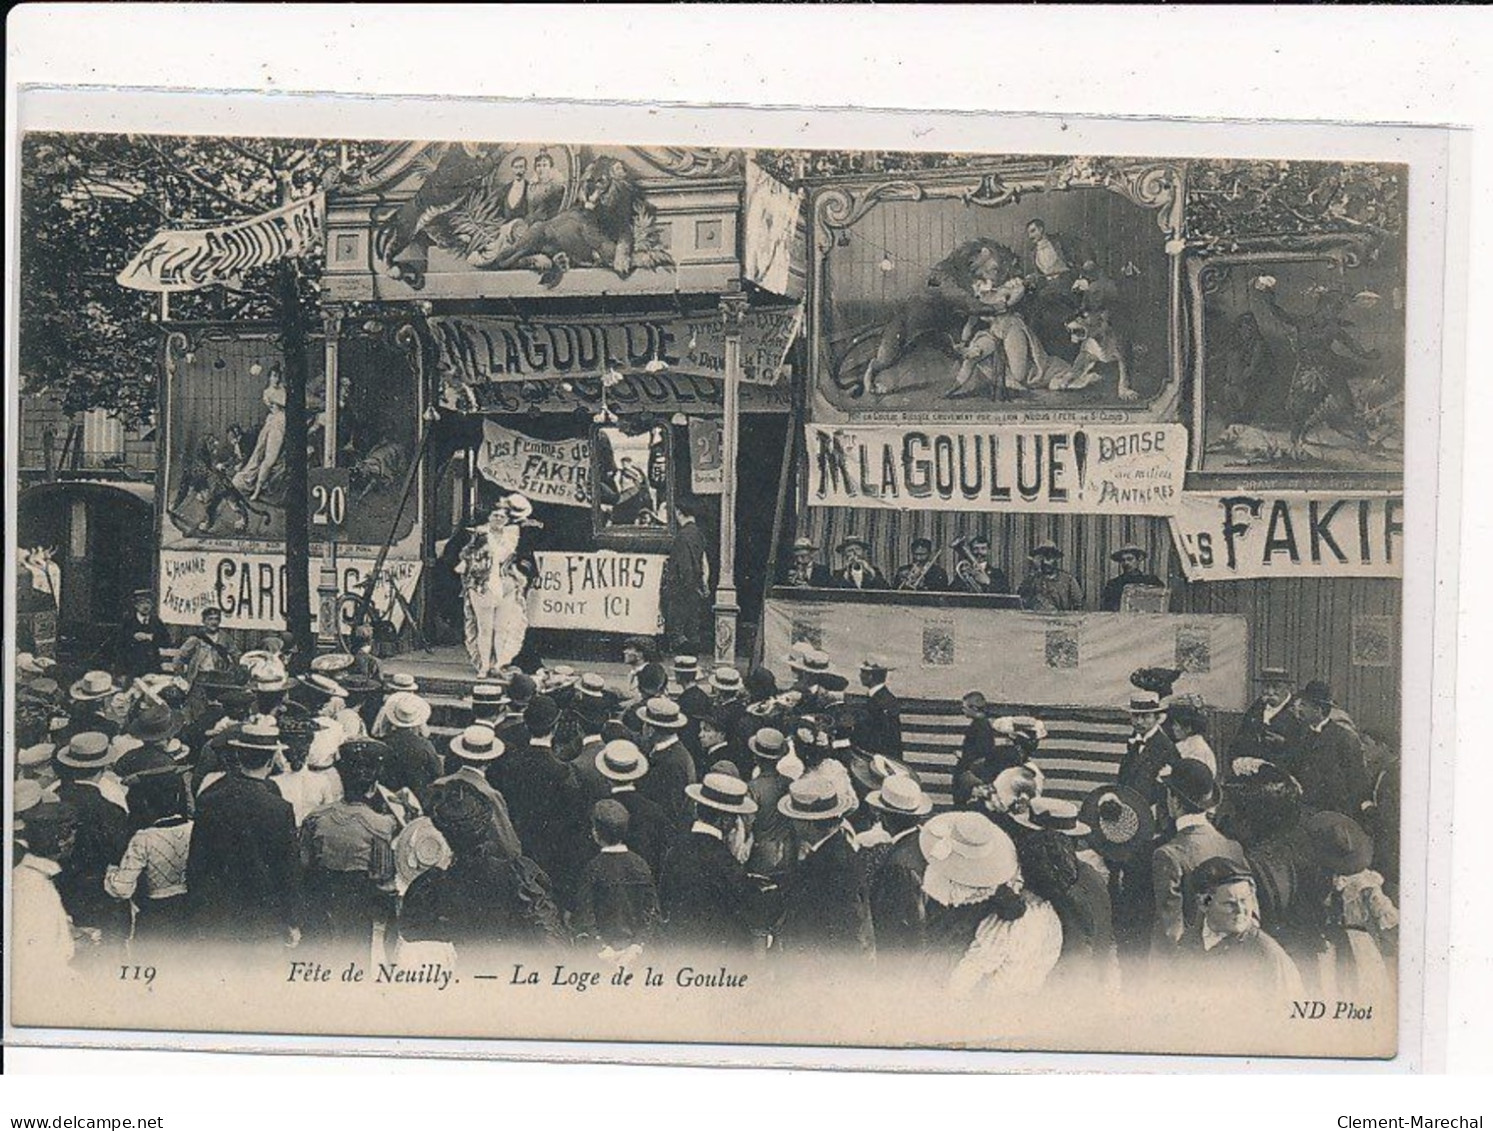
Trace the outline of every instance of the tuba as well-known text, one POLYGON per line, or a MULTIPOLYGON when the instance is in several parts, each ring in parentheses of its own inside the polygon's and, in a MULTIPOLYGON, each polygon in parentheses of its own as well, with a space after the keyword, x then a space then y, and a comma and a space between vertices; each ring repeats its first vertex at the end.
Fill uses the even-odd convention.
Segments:
POLYGON ((978 560, 969 548, 970 536, 959 536, 952 541, 951 546, 956 556, 955 579, 963 589, 973 593, 983 593, 988 591, 991 583, 988 565, 978 560))

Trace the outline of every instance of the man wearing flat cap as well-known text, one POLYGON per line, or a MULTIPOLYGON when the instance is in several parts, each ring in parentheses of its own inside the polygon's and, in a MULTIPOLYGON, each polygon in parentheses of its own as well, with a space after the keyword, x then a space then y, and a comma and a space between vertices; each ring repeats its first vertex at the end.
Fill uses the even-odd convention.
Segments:
POLYGON ((1118 612, 1122 608, 1124 590, 1131 586, 1165 588, 1165 583, 1158 577, 1144 570, 1148 554, 1142 546, 1127 543, 1110 554, 1110 559, 1118 565, 1119 573, 1107 581, 1101 593, 1100 610, 1118 612))
POLYGON ((1334 705, 1331 689, 1324 681, 1313 680, 1297 696, 1299 717, 1304 728, 1296 757, 1287 759, 1287 767, 1301 784, 1306 807, 1357 817, 1363 804, 1369 800, 1369 782, 1360 739, 1352 730, 1332 717, 1334 705))
POLYGON ((1216 993, 1255 996, 1264 989, 1283 1001, 1301 997, 1302 987, 1298 970, 1281 946, 1260 927, 1255 895, 1255 882, 1249 871, 1225 857, 1204 861, 1194 873, 1201 912, 1197 922, 1188 930, 1176 952, 1185 972, 1216 993))
POLYGON ((666 852, 659 877, 658 894, 664 921, 662 936, 667 943, 693 953, 702 950, 748 951, 754 946, 760 914, 758 893, 749 880, 743 863, 750 854, 751 836, 746 822, 757 811, 744 782, 725 775, 709 774, 699 783, 686 787, 687 798, 694 805, 694 821, 666 852))

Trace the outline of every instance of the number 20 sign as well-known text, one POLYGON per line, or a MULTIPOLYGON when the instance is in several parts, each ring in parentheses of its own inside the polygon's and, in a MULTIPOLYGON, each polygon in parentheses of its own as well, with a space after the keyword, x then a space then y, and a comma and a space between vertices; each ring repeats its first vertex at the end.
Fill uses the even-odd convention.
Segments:
POLYGON ((308 470, 308 506, 311 525, 335 530, 343 528, 346 520, 350 491, 350 473, 348 469, 329 468, 308 470))

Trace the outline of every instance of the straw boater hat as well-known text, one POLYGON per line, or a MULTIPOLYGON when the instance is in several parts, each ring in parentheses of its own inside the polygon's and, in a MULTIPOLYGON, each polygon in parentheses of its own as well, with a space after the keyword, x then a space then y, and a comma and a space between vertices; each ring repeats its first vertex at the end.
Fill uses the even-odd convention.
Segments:
POLYGON ((692 655, 676 655, 673 660, 673 670, 677 678, 684 675, 697 676, 700 670, 699 658, 692 655))
POLYGON ((1148 552, 1140 546, 1132 543, 1128 543, 1118 548, 1109 555, 1111 561, 1118 563, 1124 556, 1135 556, 1144 561, 1149 557, 1148 552))
POLYGON ((1306 850, 1312 859, 1332 874, 1350 876, 1366 870, 1372 863, 1374 848, 1373 842, 1357 823, 1345 815, 1325 811, 1314 814, 1305 821, 1303 828, 1306 850))
POLYGON ((648 773, 649 763, 635 743, 627 740, 615 740, 605 744, 595 757, 594 764, 603 777, 616 782, 629 782, 638 780, 648 773))
POLYGON ((927 862, 925 881, 930 873, 935 881, 948 881, 966 888, 994 889, 1011 881, 1018 873, 1016 849, 1009 836, 984 815, 971 811, 953 811, 940 814, 923 825, 918 834, 919 845, 927 862))
POLYGON ((1132 714, 1159 713, 1163 710, 1161 698, 1153 691, 1137 690, 1130 695, 1127 707, 1128 712, 1132 714))
POLYGON ((877 672, 885 674, 898 669, 888 663, 884 657, 874 655, 863 658, 860 664, 860 671, 866 673, 873 673, 877 672))
POLYGON ((396 837, 392 847, 395 861, 396 885, 404 891, 421 875, 432 868, 446 869, 453 857, 448 843, 429 817, 421 816, 411 821, 396 837))
POLYGON ((96 670, 88 672, 81 678, 73 683, 69 690, 70 697, 77 702, 87 702, 100 700, 115 694, 118 690, 112 675, 106 671, 96 670))
POLYGON ((888 779, 899 776, 907 777, 920 784, 920 776, 905 763, 879 753, 866 754, 856 753, 851 756, 850 771, 852 776, 866 792, 881 789, 888 779))
POLYGON ((238 727, 226 741, 225 745, 241 751, 253 752, 259 754, 278 754, 285 749, 278 724, 273 716, 259 715, 238 727))
POLYGON ((355 661, 351 654, 343 652, 320 655, 313 658, 310 663, 310 671, 324 675, 333 675, 350 669, 355 661))
POLYGON ((347 692, 342 684, 326 675, 314 672, 298 678, 302 686, 326 698, 346 698, 347 692))
POLYGON ((383 678, 383 684, 386 691, 393 692, 418 692, 420 688, 417 681, 412 674, 405 672, 386 673, 383 678))
POLYGON ((879 789, 871 791, 866 798, 867 804, 876 809, 893 814, 916 817, 931 813, 933 803, 915 779, 907 775, 896 774, 886 778, 879 789))
POLYGON ((478 724, 472 724, 450 740, 449 749, 457 758, 467 762, 484 762, 496 760, 504 754, 504 744, 499 740, 491 727, 478 724))
POLYGON ((51 743, 43 741, 30 746, 18 749, 16 758, 18 768, 28 768, 43 765, 52 760, 57 751, 57 747, 51 743))
POLYGON ((1152 850, 1155 828, 1151 806, 1140 794, 1126 786, 1108 785, 1096 789, 1087 796, 1080 807, 1080 820, 1090 826, 1090 845, 1108 860, 1122 862, 1152 850))
POLYGON ((788 749, 786 736, 777 728, 765 727, 756 731, 748 740, 748 748, 755 758, 775 763, 786 755, 788 749))
POLYGON ((510 701, 505 693, 504 688, 500 685, 488 683, 480 683, 473 686, 471 694, 471 707, 474 714, 483 710, 499 711, 506 707, 510 701))
POLYGON ((736 668, 728 666, 721 666, 714 669, 710 679, 710 687, 717 691, 732 694, 739 694, 744 692, 744 683, 742 675, 736 668))
POLYGON ((77 734, 57 752, 55 758, 59 765, 86 771, 101 770, 110 766, 119 759, 121 751, 111 748, 109 737, 103 733, 90 731, 77 734))
POLYGON ((992 730, 1013 742, 1034 746, 1046 738, 1048 733, 1044 722, 1032 716, 1002 716, 992 720, 992 730))
POLYGON ((757 812, 758 806, 750 797, 746 783, 738 778, 712 772, 705 775, 700 783, 687 785, 685 791, 689 798, 698 804, 724 812, 747 815, 757 812))
POLYGON ((663 697, 655 697, 648 700, 639 714, 639 718, 642 723, 663 729, 677 730, 688 726, 688 719, 673 700, 663 697))
POLYGON ((792 782, 786 795, 778 800, 778 809, 780 814, 791 819, 810 821, 827 821, 841 818, 852 805, 840 797, 832 782, 819 775, 808 775, 792 782))
POLYGON ((50 669, 56 665, 54 660, 28 652, 21 652, 17 654, 16 662, 18 674, 24 677, 29 676, 43 676, 50 669))
POLYGON ((432 708, 429 702, 415 693, 402 691, 390 695, 384 705, 387 720, 392 726, 403 729, 417 728, 425 725, 431 717, 432 708))
POLYGON ((1091 830, 1089 826, 1080 820, 1080 808, 1078 804, 1068 800, 1050 797, 1037 796, 1031 799, 1028 810, 1023 813, 1013 813, 1012 818, 1019 824, 1037 831, 1055 831, 1071 837, 1086 836, 1091 830))
POLYGON ((578 694, 587 698, 604 699, 607 690, 605 680, 597 673, 584 673, 580 678, 577 687, 578 694))

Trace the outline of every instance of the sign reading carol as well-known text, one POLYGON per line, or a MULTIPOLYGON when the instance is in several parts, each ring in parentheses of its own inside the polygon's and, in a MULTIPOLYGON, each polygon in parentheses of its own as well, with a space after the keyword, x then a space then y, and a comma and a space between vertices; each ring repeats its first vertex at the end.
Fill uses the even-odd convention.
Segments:
POLYGON ((1227 580, 1274 577, 1398 577, 1402 576, 1403 496, 1389 493, 1276 492, 1229 491, 1183 493, 1171 522, 1175 545, 1188 581, 1227 580))
POLYGON ((585 508, 591 505, 589 478, 591 447, 590 439, 548 440, 536 439, 502 426, 491 420, 484 420, 483 443, 477 453, 477 468, 488 479, 502 487, 523 493, 533 501, 585 508))
POLYGON ((912 510, 1058 512, 1166 515, 1172 512, 1182 488, 1187 450, 1186 429, 1177 424, 1048 426, 842 426, 806 425, 811 506, 875 506, 912 510))

